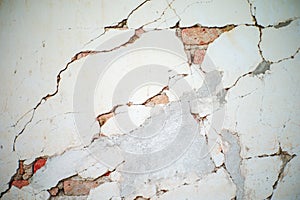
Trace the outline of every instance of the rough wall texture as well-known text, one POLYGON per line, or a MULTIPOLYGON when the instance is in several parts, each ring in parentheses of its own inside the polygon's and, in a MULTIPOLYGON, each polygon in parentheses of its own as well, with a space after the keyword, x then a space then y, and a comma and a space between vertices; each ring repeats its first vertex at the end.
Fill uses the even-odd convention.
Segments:
POLYGON ((153 199, 192 199, 300 199, 300 170, 300 91, 298 85, 300 81, 300 0, 259 1, 255 0, 139 0, 132 0, 68 1, 0 1, 1 82, 0 147, 0 199, 114 199, 138 200, 153 199))

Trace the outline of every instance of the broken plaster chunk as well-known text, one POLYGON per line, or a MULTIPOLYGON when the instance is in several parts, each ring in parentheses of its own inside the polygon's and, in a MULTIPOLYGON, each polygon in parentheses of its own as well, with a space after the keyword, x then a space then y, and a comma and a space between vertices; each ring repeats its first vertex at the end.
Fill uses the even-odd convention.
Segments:
POLYGON ((222 168, 215 173, 210 174, 205 177, 198 182, 194 183, 195 184, 184 185, 173 190, 169 191, 165 193, 160 196, 155 197, 154 199, 165 200, 174 199, 181 200, 190 199, 188 200, 209 199, 217 199, 215 200, 231 199, 235 197, 236 186, 231 181, 229 176, 225 170, 222 168))
POLYGON ((293 56, 300 47, 300 19, 298 19, 293 21, 287 26, 277 29, 273 27, 266 28, 262 30, 262 36, 261 47, 262 53, 265 58, 266 59, 273 62, 276 62, 282 59, 287 58, 293 56))
POLYGON ((205 74, 201 71, 200 71, 198 66, 193 64, 191 66, 185 65, 180 66, 181 70, 177 75, 173 76, 169 83, 169 90, 166 90, 166 92, 171 101, 177 101, 183 94, 184 96, 186 92, 190 92, 194 90, 198 90, 199 88, 203 87, 204 83, 205 74))
MULTIPOLYGON (((82 44, 92 37, 91 31, 86 30, 81 32, 81 37, 75 34, 65 34, 72 29, 79 26, 93 27, 95 32, 101 31, 103 26, 99 17, 99 7, 101 7, 101 2, 93 1, 88 4, 80 2, 69 6, 66 2, 57 2, 53 3, 47 2, 40 2, 36 3, 32 2, 18 2, 14 3, 8 2, 1 4, 1 19, 5 16, 6 20, 1 20, 3 30, 10 32, 15 32, 16 36, 8 35, 6 31, 2 31, 6 38, 5 43, 9 49, 15 49, 13 54, 11 50, 2 53, 1 60, 1 74, 5 74, 1 80, 1 84, 6 86, 1 91, 1 100, 7 97, 6 101, 7 115, 5 120, 0 124, 7 123, 5 126, 10 126, 16 122, 20 117, 36 105, 42 96, 51 91, 55 88, 56 78, 56 74, 60 71, 63 64, 69 56, 73 54, 74 50, 82 47, 82 44), (75 13, 78 8, 88 9, 90 20, 79 16, 72 18, 65 17, 61 10, 65 6, 65 12, 75 13), (21 9, 24 15, 23 19, 16 19, 15 16, 21 9), (26 34, 17 34, 23 32, 27 32, 28 28, 31 30, 36 30, 30 37, 26 34), (37 56, 25 56, 36 51, 37 56), (40 12, 40 8, 46 8, 44 12, 40 12), (4 70, 3 66, 13 66, 4 70), (34 19, 36 23, 31 23, 34 19), (60 46, 60 50, 55 49, 60 46), (14 84, 9 84, 11 80, 14 84), (38 27, 43 27, 43 29, 37 28, 38 27), (17 40, 22 41, 20 44, 17 40), (12 20, 15 23, 11 24, 12 20)), ((22 129, 24 125, 30 118, 31 113, 27 115, 19 123, 22 129)))
POLYGON ((117 123, 116 124, 116 120, 115 117, 113 117, 105 123, 101 128, 101 133, 107 136, 112 135, 119 135, 124 134, 120 129, 117 123))
POLYGON ((93 165, 82 171, 78 173, 78 177, 79 176, 84 179, 94 179, 98 177, 103 175, 104 174, 108 171, 108 168, 101 164, 101 163, 97 163, 93 165))
POLYGON ((232 178, 233 183, 237 186, 237 190, 236 195, 237 199, 243 199, 244 193, 244 178, 241 172, 240 168, 242 159, 240 155, 240 149, 241 149, 237 135, 227 130, 223 130, 221 131, 222 139, 222 148, 225 155, 225 164, 227 171, 230 175, 232 178))
MULTIPOLYGON (((245 1, 241 1, 229 0, 225 2, 221 0, 207 0, 203 1, 195 0, 189 0, 185 1, 174 1, 172 6, 176 11, 180 17, 180 27, 187 27, 192 26, 196 24, 200 24, 204 26, 216 27, 222 27, 229 24, 243 24, 245 23, 250 24, 254 23, 252 21, 248 3, 245 1), (220 17, 219 13, 222 13, 220 17)), ((167 0, 170 2, 173 0, 167 0)))
POLYGON ((46 165, 34 174, 31 180, 30 186, 36 190, 39 191, 45 190, 56 186, 59 181, 66 178, 76 175, 80 171, 81 171, 98 162, 91 154, 88 150, 74 150, 66 151, 64 154, 56 156, 57 157, 48 158, 46 165))
POLYGON ((238 26, 232 30, 224 33, 217 39, 213 43, 209 45, 203 62, 201 66, 203 70, 207 72, 215 70, 222 71, 223 75, 222 81, 224 88, 231 87, 239 77, 255 69, 257 65, 261 62, 261 59, 257 45, 259 41, 259 33, 258 28, 254 27, 244 26, 238 26), (210 59, 214 63, 210 64, 210 59))
POLYGON ((294 59, 289 59, 276 64, 271 64, 271 71, 272 73, 264 78, 265 86, 265 95, 263 99, 263 105, 262 109, 263 111, 261 117, 263 122, 268 125, 273 127, 278 136, 279 141, 283 150, 288 152, 291 154, 299 154, 300 150, 299 137, 299 126, 298 122, 300 121, 300 104, 298 103, 300 98, 300 92, 298 88, 298 84, 300 81, 299 73, 300 73, 299 67, 300 63, 300 56, 298 53, 294 59))
MULTIPOLYGON (((208 155, 209 153, 205 142, 205 138, 200 136, 195 138, 195 139, 184 154, 180 157, 173 163, 165 167, 160 170, 155 171, 151 173, 139 174, 131 175, 133 174, 124 174, 121 184, 122 192, 122 196, 125 196, 125 199, 135 199, 130 196, 136 196, 140 195, 145 197, 152 196, 156 193, 155 189, 155 185, 158 185, 160 190, 172 190, 185 183, 190 184, 202 178, 209 173, 214 170, 214 166, 213 162, 208 155)), ((166 160, 167 156, 165 156, 162 158, 166 160)))
MULTIPOLYGON (((262 109, 264 105, 264 101, 263 101, 266 96, 265 84, 258 78, 254 76, 246 76, 240 79, 236 85, 228 91, 228 94, 226 98, 227 104, 224 122, 224 128, 237 132, 239 139, 241 147, 241 154, 242 158, 256 156, 266 154, 272 154, 277 152, 279 147, 275 128, 267 125, 261 116, 266 114, 267 119, 271 119, 273 115, 265 109, 262 109)), ((272 98, 271 93, 269 98, 272 98)), ((269 106, 271 104, 265 104, 269 106)))
MULTIPOLYGON (((1 179, 0 186, 0 193, 1 193, 6 190, 9 186, 9 182, 10 182, 13 175, 15 174, 19 164, 18 161, 18 157, 16 153, 14 152, 7 152, 4 150, 1 151, 0 166, 0 172, 1 170, 0 177, 0 181, 1 179)), ((2 134, 1 132, 0 135, 2 134)))
MULTIPOLYGON (((74 122, 74 116, 72 103, 73 95, 73 91, 76 81, 76 76, 80 68, 80 64, 83 64, 81 60, 71 65, 74 67, 72 72, 67 71, 59 76, 65 81, 61 81, 59 87, 59 92, 55 95, 48 99, 46 103, 42 103, 37 109, 31 122, 17 139, 15 144, 16 150, 22 159, 36 158, 45 155, 52 155, 61 153, 67 148, 81 144, 76 133, 77 128, 74 122), (32 145, 32 140, 39 141, 32 145)), ((51 92, 53 89, 49 89, 51 92)))
POLYGON ((250 3, 252 3, 252 12, 255 14, 258 24, 263 26, 276 25, 281 22, 287 21, 287 20, 295 18, 300 17, 299 6, 300 8, 300 2, 297 0, 290 0, 286 1, 282 0, 273 1, 263 0, 250 0, 250 3))
POLYGON ((279 156, 269 156, 271 157, 255 158, 243 160, 241 167, 242 174, 245 178, 245 186, 244 184, 245 196, 243 196, 247 199, 265 199, 271 195, 273 190, 273 185, 276 181, 279 173, 282 162, 279 156))
POLYGON ((204 98, 200 98, 192 100, 191 100, 190 104, 191 108, 191 113, 198 114, 199 114, 200 117, 203 117, 208 115, 212 113, 214 108, 214 106, 213 97, 209 96, 209 97, 204 98))
POLYGON ((205 133, 208 147, 211 159, 212 159, 216 167, 220 167, 224 162, 224 156, 222 148, 222 140, 216 129, 215 127, 214 129, 211 119, 207 119, 210 121, 205 121, 207 122, 203 123, 204 129, 206 129, 205 133))
POLYGON ((49 191, 44 191, 38 192, 31 187, 29 186, 25 187, 21 188, 23 189, 16 188, 18 187, 13 187, 6 193, 5 193, 1 199, 5 200, 20 199, 20 197, 23 199, 30 199, 41 200, 48 199, 50 196, 51 195, 47 192, 49 191))
MULTIPOLYGON (((167 51, 149 48, 129 52, 126 56, 122 56, 112 62, 109 68, 101 75, 101 79, 97 82, 94 99, 95 113, 102 113, 111 110, 113 106, 128 103, 132 101, 132 103, 142 103, 150 97, 156 94, 151 91, 147 94, 147 98, 142 99, 145 94, 144 92, 138 93, 142 86, 148 84, 151 82, 155 82, 160 86, 164 87, 168 85, 171 72, 181 73, 181 72, 185 73, 191 71, 186 61, 186 57, 182 47, 182 43, 176 36, 174 30, 169 31, 145 32, 142 37, 133 44, 127 47, 130 48, 136 48, 149 42, 161 37, 169 37, 168 40, 172 45, 172 51, 167 51), (133 99, 138 99, 139 102, 136 102, 130 99, 134 94, 131 93, 137 90, 138 95, 133 99), (179 54, 174 54, 175 51, 179 54)), ((103 59, 100 54, 95 55, 92 59, 103 59)), ((170 45, 169 43, 160 43, 163 48, 171 48, 165 45, 170 45)))
POLYGON ((120 193, 119 184, 115 182, 106 182, 108 183, 104 183, 97 187, 91 190, 89 195, 87 199, 90 200, 100 200, 98 199, 104 200, 108 200, 115 197, 120 197, 120 193))
POLYGON ((272 200, 280 200, 299 199, 300 197, 300 192, 299 188, 300 182, 300 178, 299 174, 300 168, 300 160, 298 156, 296 156, 287 164, 280 178, 276 188, 273 193, 272 198, 272 200))
POLYGON ((224 154, 220 151, 222 150, 220 145, 216 143, 216 145, 211 149, 210 153, 212 158, 214 162, 216 167, 220 167, 224 162, 224 154))

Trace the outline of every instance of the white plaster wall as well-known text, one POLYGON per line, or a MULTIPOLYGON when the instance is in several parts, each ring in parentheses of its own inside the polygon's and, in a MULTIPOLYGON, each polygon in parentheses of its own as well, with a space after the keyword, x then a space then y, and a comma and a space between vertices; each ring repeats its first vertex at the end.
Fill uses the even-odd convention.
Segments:
POLYGON ((171 0, 120 1, 114 0, 84 1, 0 1, 0 86, 0 199, 206 199, 300 199, 298 187, 300 178, 299 164, 300 136, 300 94, 298 86, 300 79, 300 59, 299 55, 300 41, 300 2, 296 0, 261 1, 251 0, 171 0))

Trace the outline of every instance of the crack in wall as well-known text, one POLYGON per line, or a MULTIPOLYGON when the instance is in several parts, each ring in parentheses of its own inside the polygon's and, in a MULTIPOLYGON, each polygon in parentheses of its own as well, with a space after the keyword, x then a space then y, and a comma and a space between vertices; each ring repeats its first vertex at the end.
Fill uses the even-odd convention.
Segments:
POLYGON ((248 160, 256 158, 263 158, 276 156, 280 156, 283 161, 284 156, 285 157, 292 157, 296 156, 295 154, 291 155, 286 151, 283 151, 280 145, 279 143, 279 148, 277 152, 272 154, 264 154, 251 157, 242 158, 248 160))
POLYGON ((253 23, 254 21, 254 26, 258 28, 259 32, 259 40, 258 44, 257 44, 260 55, 263 61, 268 62, 270 62, 264 58, 263 53, 261 48, 262 36, 262 30, 264 27, 262 25, 258 24, 257 20, 255 15, 256 7, 253 8, 253 4, 249 1, 251 0, 247 0, 247 1, 249 5, 250 12, 252 19, 253 23))
MULTIPOLYGON (((94 50, 92 50, 82 51, 76 54, 71 59, 62 70, 60 70, 57 76, 56 81, 57 79, 56 85, 56 89, 53 93, 49 93, 43 97, 41 99, 33 109, 30 109, 33 111, 29 121, 26 122, 23 128, 15 137, 13 143, 13 151, 16 151, 16 142, 19 136, 24 132, 26 128, 32 121, 34 117, 34 115, 36 111, 42 103, 46 102, 49 99, 54 96, 59 92, 59 88, 61 79, 61 75, 67 70, 72 63, 80 59, 88 56, 91 55, 110 52, 126 46, 135 42, 144 33, 143 29, 137 29, 134 34, 134 35, 130 37, 128 41, 122 44, 111 49, 98 51, 94 50)), ((30 111, 26 112, 29 113, 30 111)))
POLYGON ((112 117, 116 115, 116 109, 122 106, 129 106, 127 107, 134 106, 140 106, 138 105, 146 106, 150 106, 152 107, 158 104, 165 104, 169 103, 169 99, 164 92, 165 90, 169 90, 169 86, 164 86, 161 91, 151 97, 150 97, 142 103, 140 104, 138 104, 131 102, 130 101, 125 104, 119 104, 115 106, 108 112, 101 114, 99 114, 96 118, 97 122, 98 121, 100 128, 112 117))
MULTIPOLYGON (((171 9, 171 5, 173 4, 175 0, 173 0, 169 3, 167 4, 169 5, 165 8, 164 9, 160 15, 159 17, 154 20, 144 24, 144 25, 141 26, 144 27, 154 23, 162 19, 162 18, 165 14, 168 9, 171 9)), ((158 28, 163 22, 161 23, 155 28, 153 29, 155 30, 159 30, 158 28)))
MULTIPOLYGON (((62 70, 60 70, 56 78, 56 89, 53 93, 49 93, 47 94, 43 97, 40 100, 36 105, 34 108, 27 112, 27 114, 31 111, 33 111, 29 120, 30 121, 27 121, 22 130, 15 136, 13 144, 13 151, 15 151, 15 145, 16 141, 20 135, 24 132, 26 128, 32 121, 35 113, 38 108, 41 104, 45 102, 49 99, 57 94, 59 90, 59 87, 61 79, 61 74, 66 71, 73 62, 89 55, 94 54, 99 52, 95 51, 83 51, 76 54, 71 59, 62 70)), ((20 120, 16 121, 19 122, 19 121, 20 120)), ((17 125, 16 123, 15 125, 17 125)))
MULTIPOLYGON (((277 61, 271 62, 273 61, 268 60, 263 56, 263 52, 261 47, 262 37, 262 30, 266 28, 270 28, 272 27, 277 29, 288 26, 289 25, 295 20, 299 19, 300 17, 296 17, 282 21, 279 22, 275 25, 261 26, 263 25, 258 24, 257 20, 255 15, 256 7, 253 7, 253 4, 249 1, 251 0, 247 0, 248 3, 250 8, 250 13, 252 17, 252 19, 254 23, 254 26, 258 28, 260 34, 259 38, 258 47, 259 52, 262 59, 263 61, 261 62, 266 64, 264 64, 266 68, 266 69, 263 73, 267 70, 270 70, 270 65, 275 63, 279 63, 285 60, 292 59, 299 53, 300 47, 298 48, 294 54, 289 57, 280 59, 277 61)), ((253 25, 249 25, 249 26, 253 26, 253 25)))
POLYGON ((128 14, 126 18, 118 22, 117 23, 116 25, 106 26, 104 28, 104 32, 96 37, 90 40, 89 42, 85 43, 83 47, 87 46, 87 45, 101 37, 106 34, 106 32, 112 29, 128 29, 128 27, 127 23, 129 18, 134 12, 140 8, 145 4, 148 2, 150 2, 150 0, 146 0, 144 1, 135 8, 128 14))
POLYGON ((30 179, 37 170, 38 170, 45 165, 46 161, 48 158, 47 156, 44 156, 36 158, 33 162, 32 162, 28 164, 24 164, 24 160, 19 160, 19 166, 16 170, 16 172, 11 178, 8 184, 8 188, 0 194, 0 198, 2 198, 6 193, 10 191, 10 189, 14 186, 20 189, 30 184, 30 179))
POLYGON ((291 155, 287 152, 281 150, 281 146, 279 149, 279 153, 280 153, 279 155, 282 161, 282 162, 279 173, 278 174, 277 180, 275 182, 272 187, 273 187, 273 189, 272 194, 268 197, 265 199, 271 200, 273 196, 274 192, 278 185, 279 181, 281 181, 284 177, 284 172, 287 165, 295 156, 296 158, 296 155, 295 154, 291 155))
MULTIPOLYGON (((61 74, 66 71, 73 62, 82 58, 90 55, 112 51, 117 49, 128 44, 134 43, 140 36, 135 33, 127 42, 117 47, 110 50, 104 51, 82 51, 76 54, 58 74, 57 76, 56 89, 53 93, 50 93, 46 95, 40 100, 36 106, 27 112, 13 125, 14 127, 26 116, 32 111, 32 115, 23 128, 15 137, 13 145, 13 151, 15 151, 15 145, 16 141, 20 135, 24 132, 26 128, 32 121, 34 117, 35 113, 39 106, 46 102, 47 100, 56 95, 59 91, 59 87, 61 79, 61 74)), ((284 58, 278 61, 274 62, 267 61, 263 56, 261 48, 262 30, 264 27, 258 24, 255 16, 252 12, 252 4, 248 1, 250 5, 251 14, 254 21, 254 26, 258 27, 260 34, 260 39, 258 44, 258 48, 263 61, 259 63, 255 70, 247 73, 239 77, 234 84, 230 88, 225 88, 225 92, 226 91, 235 86, 240 79, 248 75, 252 74, 254 75, 263 74, 270 69, 270 64, 277 63, 289 59, 293 59, 295 55, 299 52, 299 47, 295 54, 287 58, 284 58)), ((282 157, 283 163, 277 180, 273 186, 273 190, 276 189, 278 183, 282 178, 284 169, 287 164, 295 155, 290 155, 287 153, 281 153, 279 154, 265 155, 257 156, 257 157, 280 156, 282 157)), ((150 0, 146 0, 136 8, 130 12, 126 19, 124 19, 115 26, 109 26, 105 27, 105 32, 96 38, 90 40, 87 44, 91 42, 105 34, 107 30, 111 29, 115 29, 128 28, 127 21, 133 12, 142 6, 150 0)), ((101 127, 108 119, 112 117, 116 109, 120 105, 116 105, 110 112, 98 115, 97 120, 101 127)), ((133 105, 149 105, 154 98, 159 96, 161 93, 147 99, 143 104, 133 104, 129 101, 126 105, 128 106, 133 105)), ((163 17, 167 9, 172 9, 177 16, 179 17, 175 10, 171 6, 174 1, 173 0, 163 12, 159 18, 150 23, 154 23, 159 20, 163 17)), ((288 26, 293 20, 288 20, 284 22, 278 22, 280 23, 271 27, 278 28, 288 26)), ((173 28, 180 28, 181 31, 183 29, 179 27, 180 19, 173 28)), ((0 198, 7 192, 8 191, 2 192, 0 198)), ((191 46, 186 48, 190 51, 193 47, 191 46)), ((202 118, 201 117, 200 121, 205 120, 206 116, 202 118)), ((231 26, 235 27, 238 25, 229 25, 225 27, 231 26)), ((145 32, 142 28, 138 30, 145 32)), ((146 24, 141 27, 147 26, 146 24)), ((207 45, 213 42, 213 41, 207 44, 207 45)), ((252 159, 250 158, 244 158, 247 159, 252 159)), ((211 28, 210 26, 206 28, 211 28)))
MULTIPOLYGON (((226 170, 230 176, 233 182, 236 186, 237 188, 236 199, 244 199, 244 187, 245 177, 242 175, 240 165, 241 167, 242 159, 240 155, 241 151, 241 147, 239 141, 239 139, 237 133, 233 133, 228 130, 222 130, 221 135, 223 140, 229 144, 228 150, 224 152, 225 158, 225 160, 224 165, 226 170)), ((226 149, 226 147, 223 148, 226 149)))

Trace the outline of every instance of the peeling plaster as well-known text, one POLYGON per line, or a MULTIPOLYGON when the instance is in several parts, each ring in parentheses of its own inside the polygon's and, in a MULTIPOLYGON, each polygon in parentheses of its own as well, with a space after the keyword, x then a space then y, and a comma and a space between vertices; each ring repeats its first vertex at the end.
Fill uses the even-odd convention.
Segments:
MULTIPOLYGON (((25 4, 13 2, 0 4, 0 8, 3 12, 1 38, 8 50, 3 53, 3 89, 1 100, 1 125, 0 132, 2 157, 0 161, 1 177, 1 199, 15 199, 21 196, 27 199, 133 199, 197 199, 202 198, 225 199, 295 199, 300 196, 296 188, 298 184, 299 124, 299 110, 297 104, 300 97, 297 86, 299 79, 299 23, 298 0, 287 3, 249 0, 241 1, 190 1, 173 0, 169 1, 145 0, 145 1, 114 3, 101 0, 101 10, 89 8, 96 2, 74 3, 69 9, 77 12, 75 21, 66 17, 60 18, 60 23, 52 24, 53 15, 31 14, 41 7, 57 15, 65 5, 61 2, 52 4, 44 3, 34 4, 30 1, 25 4), (138 47, 146 41, 161 42, 148 39, 169 30, 178 56, 182 56, 181 63, 160 52, 153 60, 176 64, 166 73, 162 69, 158 74, 166 75, 159 86, 141 88, 130 100, 115 104, 105 103, 86 121, 91 125, 84 138, 77 133, 76 114, 83 114, 72 111, 73 93, 80 69, 90 58, 138 47), (23 14, 39 19, 37 23, 29 26, 35 31, 32 35, 21 34, 25 26, 15 14, 22 10, 23 14), (126 31, 122 38, 105 45, 106 40, 126 31), (121 118, 127 123, 133 119, 134 123, 122 130, 121 118), (49 24, 48 34, 42 31, 39 24, 49 24), (61 60, 73 54, 63 65, 61 60), (80 11, 90 10, 86 17, 80 11), (12 36, 22 43, 12 42, 12 36), (59 35, 67 33, 73 35, 68 37, 59 35), (104 44, 100 50, 94 47, 104 44), (18 97, 23 105, 14 100, 18 97), (35 81, 38 86, 31 87, 35 81), (52 33, 58 38, 53 40, 52 33), (36 40, 41 46, 37 48, 36 40)), ((108 87, 100 91, 104 95, 114 89, 108 87)), ((132 57, 140 64, 147 58, 132 57)), ((24 23, 31 22, 30 17, 24 17, 24 23)), ((142 55, 152 58, 145 50, 142 55)))

